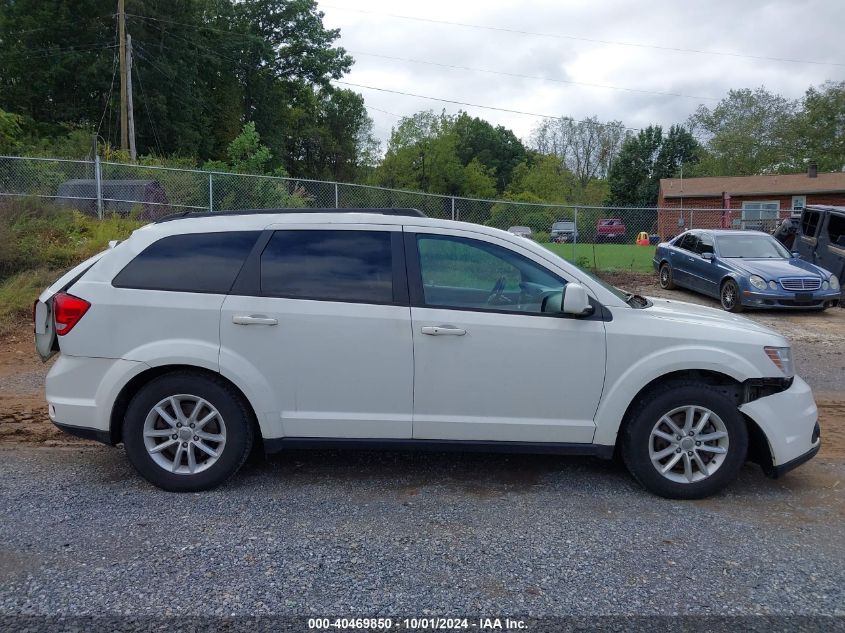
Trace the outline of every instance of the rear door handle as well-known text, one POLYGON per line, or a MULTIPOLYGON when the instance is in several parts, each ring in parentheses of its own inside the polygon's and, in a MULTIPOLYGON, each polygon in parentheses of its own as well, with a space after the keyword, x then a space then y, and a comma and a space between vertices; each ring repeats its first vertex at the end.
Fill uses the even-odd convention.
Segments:
POLYGON ((239 325, 269 325, 267 326, 277 325, 278 321, 274 318, 270 318, 263 315, 236 315, 232 317, 232 323, 239 325))
POLYGON ((423 334, 434 336, 448 335, 457 336, 463 336, 467 333, 465 329, 457 328, 452 326, 443 325, 439 326, 425 326, 420 329, 423 334))

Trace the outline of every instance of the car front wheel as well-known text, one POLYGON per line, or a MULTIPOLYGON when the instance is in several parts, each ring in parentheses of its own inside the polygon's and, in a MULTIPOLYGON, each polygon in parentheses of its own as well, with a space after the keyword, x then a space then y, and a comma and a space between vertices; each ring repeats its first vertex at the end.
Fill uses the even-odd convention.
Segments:
POLYGON ((206 490, 222 484, 238 470, 247 458, 253 443, 252 421, 244 400, 228 383, 217 377, 189 372, 174 372, 154 379, 141 388, 131 401, 124 420, 123 439, 128 459, 139 473, 152 484, 169 491, 186 492, 206 490))
POLYGON ((723 309, 730 312, 742 312, 743 308, 741 301, 740 292, 738 285, 734 280, 728 278, 722 285, 720 292, 720 302, 723 309))
POLYGON ((644 397, 629 419, 622 437, 622 456, 629 471, 645 488, 663 497, 679 499, 693 499, 706 497, 719 491, 735 479, 746 458, 748 445, 748 432, 745 423, 734 402, 716 387, 695 383, 672 382, 644 397))

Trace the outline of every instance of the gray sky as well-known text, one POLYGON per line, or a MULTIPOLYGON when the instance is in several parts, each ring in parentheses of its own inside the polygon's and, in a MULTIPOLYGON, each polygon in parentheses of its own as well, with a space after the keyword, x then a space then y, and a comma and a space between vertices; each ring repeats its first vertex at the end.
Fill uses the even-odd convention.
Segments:
MULTIPOLYGON (((666 126, 685 121, 701 102, 711 106, 730 89, 761 86, 792 98, 800 97, 808 86, 845 78, 845 53, 840 42, 845 20, 845 0, 774 1, 734 0, 632 2, 628 0, 527 0, 523 1, 433 0, 418 2, 379 0, 318 0, 327 27, 342 29, 339 44, 351 52, 357 63, 343 80, 358 84, 526 112, 580 118, 596 115, 602 120, 620 120, 633 129, 656 123, 666 126), (771 58, 809 60, 826 64, 800 63, 648 48, 652 46, 689 49, 771 58), (532 35, 404 19, 396 15, 546 34, 532 35), (384 56, 508 73, 504 75, 389 59, 384 56), (686 95, 649 94, 569 83, 563 81, 606 85, 620 88, 686 95), (571 37, 612 42, 582 41, 571 37)), ((426 109, 466 112, 508 127, 525 140, 539 118, 487 110, 352 87, 364 95, 379 138, 386 140, 398 117, 426 109)))

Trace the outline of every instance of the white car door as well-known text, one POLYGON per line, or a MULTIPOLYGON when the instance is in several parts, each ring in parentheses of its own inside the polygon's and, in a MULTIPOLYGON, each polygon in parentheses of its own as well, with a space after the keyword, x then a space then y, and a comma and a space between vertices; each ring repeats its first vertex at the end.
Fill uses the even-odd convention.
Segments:
POLYGON ((473 232, 406 227, 405 245, 410 289, 415 365, 413 437, 423 439, 518 442, 591 443, 594 435, 594 417, 602 391, 605 372, 605 328, 600 313, 582 319, 541 313, 542 298, 564 286, 566 278, 548 269, 537 256, 511 242, 473 232))
POLYGON ((401 258, 401 226, 356 224, 278 225, 258 258, 252 256, 259 287, 249 294, 230 294, 224 302, 221 315, 221 364, 243 362, 246 374, 267 382, 274 401, 274 410, 263 417, 279 420, 279 436, 311 438, 411 438, 413 351, 404 267, 401 258))

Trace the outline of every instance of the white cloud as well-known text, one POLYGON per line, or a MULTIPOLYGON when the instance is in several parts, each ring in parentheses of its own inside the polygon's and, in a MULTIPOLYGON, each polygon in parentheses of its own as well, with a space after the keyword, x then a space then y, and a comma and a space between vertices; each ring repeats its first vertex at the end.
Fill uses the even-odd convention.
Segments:
MULTIPOLYGON (((354 53, 367 53, 556 79, 721 99, 729 89, 762 86, 791 98, 799 98, 809 86, 845 78, 845 66, 810 64, 697 53, 481 29, 402 19, 388 14, 598 40, 733 53, 762 58, 800 59, 845 64, 838 33, 845 22, 845 4, 839 0, 782 1, 730 0, 632 2, 625 0, 588 1, 530 0, 519 2, 464 0, 428 0, 424 3, 381 0, 318 0, 328 27, 342 29, 339 44, 353 52, 356 62, 346 81, 394 90, 504 108, 579 118, 595 115, 604 120, 620 120, 630 127, 684 122, 700 103, 712 105, 715 101, 640 93, 484 73, 387 59, 354 53)), ((370 107, 407 116, 422 109, 457 111, 461 106, 382 92, 360 90, 370 107)), ((464 106, 467 112, 513 129, 521 138, 527 138, 537 118, 464 106)), ((374 109, 370 111, 380 138, 385 139, 397 118, 374 109)))

